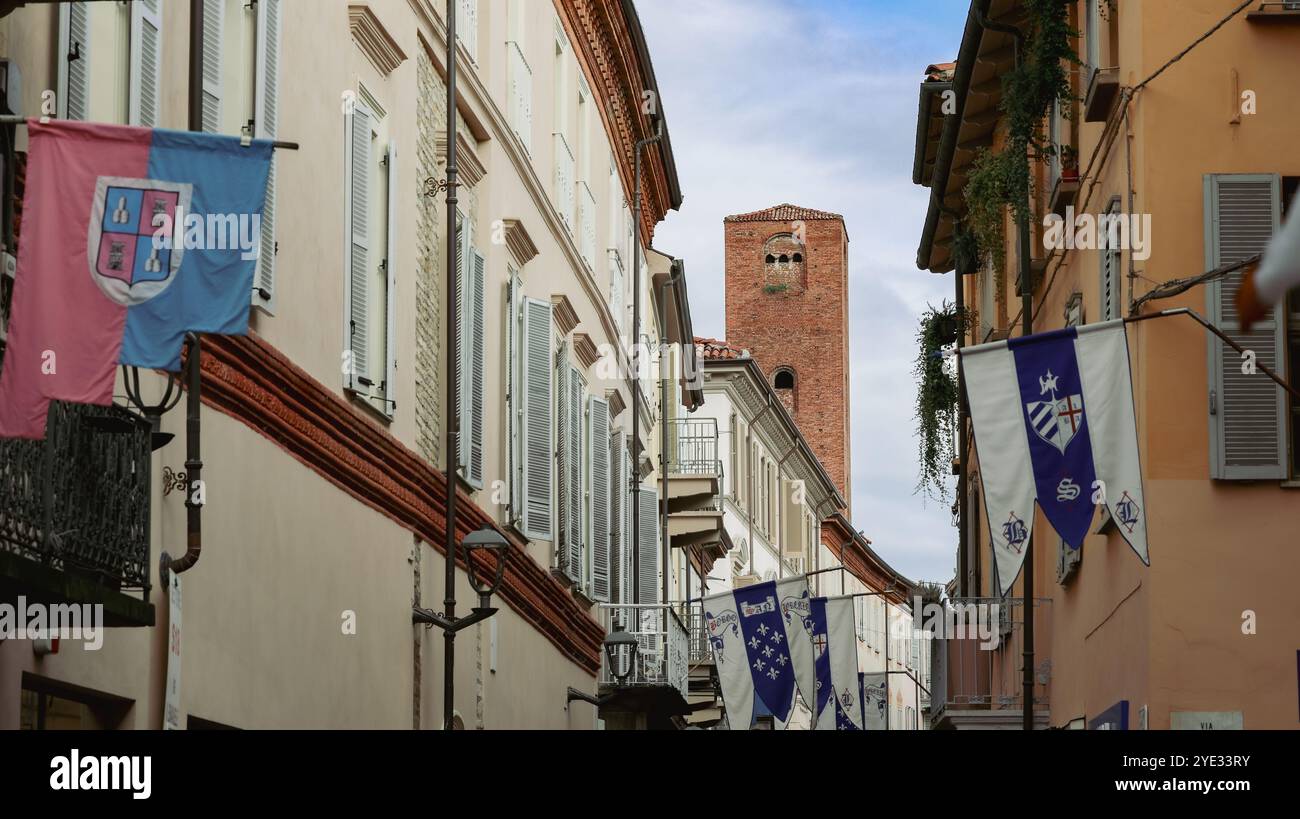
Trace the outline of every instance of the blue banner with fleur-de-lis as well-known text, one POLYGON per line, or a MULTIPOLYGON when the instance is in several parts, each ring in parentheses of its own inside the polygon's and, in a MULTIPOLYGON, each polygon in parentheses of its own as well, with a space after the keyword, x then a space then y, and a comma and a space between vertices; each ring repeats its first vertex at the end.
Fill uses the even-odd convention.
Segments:
POLYGON ((861 694, 859 686, 856 631, 854 627, 854 599, 851 595, 833 598, 812 598, 811 611, 817 680, 816 717, 814 726, 816 730, 862 730, 861 694))
POLYGON ((776 581, 769 581, 733 591, 746 651, 750 675, 755 695, 782 724, 789 720, 797 684, 780 608, 777 600, 776 581))

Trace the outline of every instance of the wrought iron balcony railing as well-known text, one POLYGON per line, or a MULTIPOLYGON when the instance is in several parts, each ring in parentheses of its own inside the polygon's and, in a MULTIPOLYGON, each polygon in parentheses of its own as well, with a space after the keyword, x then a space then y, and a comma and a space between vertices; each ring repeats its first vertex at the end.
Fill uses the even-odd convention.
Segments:
POLYGON ((670 450, 675 457, 669 467, 670 474, 715 475, 721 478, 723 474, 723 466, 718 457, 718 434, 716 418, 697 419, 672 419, 669 430, 670 450))
MULTIPOLYGON (((1008 598, 964 598, 947 601, 951 605, 975 605, 981 612, 989 612, 996 605, 997 621, 984 629, 989 639, 977 637, 971 629, 933 641, 931 648, 932 685, 931 689, 932 711, 935 717, 941 716, 946 709, 963 710, 1020 709, 1023 703, 1024 607, 1021 597, 1008 598)), ((1051 598, 1038 598, 1034 601, 1035 633, 1039 635, 1035 674, 1034 698, 1036 710, 1047 708, 1050 665, 1045 650, 1051 630, 1051 598)), ((968 607, 965 623, 971 622, 968 607)))
POLYGON ((0 438, 0 551, 87 579, 114 592, 140 591, 143 601, 149 600, 150 562, 150 495, 151 429, 148 421, 124 409, 52 402, 45 441, 0 438))
POLYGON ((637 638, 639 647, 636 661, 626 681, 616 680, 609 666, 608 656, 604 658, 598 682, 602 686, 669 686, 677 690, 683 698, 687 697, 690 657, 688 631, 672 605, 652 604, 600 604, 599 619, 608 632, 616 623, 637 638))

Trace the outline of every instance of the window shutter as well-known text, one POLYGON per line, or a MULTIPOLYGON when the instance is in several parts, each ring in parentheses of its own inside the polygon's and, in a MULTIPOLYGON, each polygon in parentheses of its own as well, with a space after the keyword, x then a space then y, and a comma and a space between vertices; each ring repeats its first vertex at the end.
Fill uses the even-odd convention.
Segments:
POLYGON ((462 429, 468 425, 470 447, 467 479, 474 487, 481 487, 483 483, 484 416, 484 342, 485 328, 484 315, 485 259, 477 250, 473 250, 471 270, 471 300, 472 310, 468 317, 471 323, 470 328, 469 368, 470 380, 467 386, 469 397, 469 422, 462 416, 462 429))
POLYGON ((639 496, 639 532, 640 540, 638 548, 639 584, 639 603, 645 604, 659 603, 659 495, 656 489, 642 487, 639 496))
MULTIPOLYGON (((1286 395, 1261 371, 1245 374, 1240 354, 1211 334, 1209 344, 1211 455, 1211 476, 1218 479, 1235 480, 1282 479, 1286 477, 1286 395)), ((1280 177, 1265 175, 1210 175, 1206 177, 1206 263, 1209 270, 1262 252, 1280 222, 1280 177)), ((1207 293, 1212 321, 1244 349, 1255 352, 1257 363, 1285 373, 1284 300, 1276 306, 1268 321, 1259 322, 1248 334, 1240 331, 1235 301, 1243 273, 1237 272, 1210 284, 1207 293)))
POLYGON ((398 192, 400 181, 396 168, 397 152, 395 140, 390 140, 387 151, 386 171, 388 200, 386 214, 386 256, 384 266, 387 283, 387 296, 385 308, 385 366, 383 396, 386 400, 385 411, 391 415, 396 411, 396 355, 395 334, 396 298, 396 249, 398 213, 398 192))
POLYGON ((467 375, 470 371, 472 352, 472 256, 468 217, 463 217, 458 225, 455 242, 457 281, 456 293, 457 337, 457 396, 457 413, 459 420, 459 435, 457 441, 457 471, 465 476, 470 460, 470 443, 472 435, 472 390, 467 375))
MULTIPOLYGON (((1097 229, 1099 253, 1101 266, 1100 297, 1101 321, 1110 321, 1121 317, 1119 280, 1122 261, 1122 247, 1109 247, 1109 237, 1114 220, 1127 218, 1120 210, 1118 199, 1107 210, 1097 229)), ((1120 236, 1116 227, 1116 238, 1120 236)))
POLYGON ((807 531, 807 518, 803 504, 797 502, 797 497, 802 488, 802 481, 782 479, 782 510, 781 552, 783 556, 789 558, 801 558, 805 556, 805 535, 807 531))
POLYGON ((554 540, 552 502, 553 471, 551 351, 552 304, 543 300, 525 299, 523 303, 523 321, 521 331, 524 399, 522 408, 521 441, 523 484, 523 532, 527 537, 548 541, 554 540))
POLYGON ((556 390, 557 419, 558 493, 560 531, 556 551, 556 567, 573 582, 581 582, 582 517, 582 455, 581 438, 583 385, 578 371, 571 366, 568 345, 562 343, 557 355, 556 390))
POLYGON ((367 393, 371 384, 369 339, 370 293, 369 281, 370 255, 371 128, 372 116, 367 107, 358 103, 347 117, 348 144, 346 148, 347 164, 346 194, 348 221, 347 294, 348 308, 347 342, 351 365, 347 378, 347 388, 367 393))
POLYGON ((609 459, 610 468, 609 503, 610 535, 609 544, 610 598, 607 602, 626 602, 624 587, 625 532, 627 528, 626 511, 627 507, 628 481, 626 445, 626 433, 619 431, 614 433, 610 444, 609 459))
POLYGON ((592 396, 589 400, 590 493, 592 576, 592 598, 598 601, 610 602, 611 548, 611 523, 610 490, 611 462, 610 457, 609 410, 607 402, 592 396))
MULTIPOLYGON (((278 80, 281 58, 282 0, 258 0, 257 11, 256 64, 254 98, 254 137, 264 139, 276 139, 278 125, 278 80)), ((277 177, 278 161, 273 154, 269 169, 266 195, 261 226, 261 245, 253 300, 254 304, 270 312, 275 309, 275 266, 277 247, 275 232, 277 177)))
POLYGON ((522 449, 523 396, 520 376, 522 369, 521 338, 522 320, 520 300, 520 283, 516 272, 511 269, 506 284, 505 311, 505 358, 504 362, 506 403, 506 467, 508 503, 509 507, 508 520, 513 525, 519 526, 522 515, 522 449))
POLYGON ((584 383, 577 369, 571 367, 568 380, 567 413, 567 445, 566 462, 568 477, 566 497, 570 525, 570 535, 565 554, 568 576, 580 584, 584 578, 583 554, 585 550, 585 540, 583 504, 584 489, 583 440, 582 433, 584 400, 583 402, 584 383))
POLYGON ((88 5, 84 2, 66 2, 59 5, 59 41, 57 59, 57 110, 60 117, 75 120, 87 120, 90 84, 89 79, 89 34, 88 5))
POLYGON ((221 125, 223 25, 224 21, 223 5, 225 0, 203 0, 202 87, 202 128, 207 133, 220 133, 221 125))
POLYGON ((159 106, 161 87, 162 0, 134 0, 131 5, 129 101, 129 124, 146 127, 160 126, 159 106))

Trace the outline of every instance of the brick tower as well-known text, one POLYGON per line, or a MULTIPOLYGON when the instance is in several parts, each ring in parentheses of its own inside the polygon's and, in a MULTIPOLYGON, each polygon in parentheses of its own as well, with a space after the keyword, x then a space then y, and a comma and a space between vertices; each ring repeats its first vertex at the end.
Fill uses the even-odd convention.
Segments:
POLYGON ((726 340, 730 346, 748 349, 796 420, 800 430, 846 500, 851 500, 847 232, 841 215, 786 204, 725 218, 725 272, 726 340))

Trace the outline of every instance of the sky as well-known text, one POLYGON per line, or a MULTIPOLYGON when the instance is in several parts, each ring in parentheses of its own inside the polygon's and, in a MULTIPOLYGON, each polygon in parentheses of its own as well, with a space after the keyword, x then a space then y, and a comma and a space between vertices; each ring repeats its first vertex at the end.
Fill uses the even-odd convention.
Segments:
POLYGON ((916 269, 915 261, 929 190, 911 183, 919 87, 926 65, 956 58, 969 0, 765 0, 640 0, 637 6, 648 41, 684 197, 683 206, 656 229, 654 248, 685 260, 696 335, 724 338, 723 269, 723 217, 786 203, 843 214, 849 235, 853 522, 892 567, 910 579, 946 582, 954 575, 956 536, 948 506, 916 494, 918 459, 913 417, 915 334, 921 312, 952 298, 953 280, 916 269))

